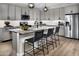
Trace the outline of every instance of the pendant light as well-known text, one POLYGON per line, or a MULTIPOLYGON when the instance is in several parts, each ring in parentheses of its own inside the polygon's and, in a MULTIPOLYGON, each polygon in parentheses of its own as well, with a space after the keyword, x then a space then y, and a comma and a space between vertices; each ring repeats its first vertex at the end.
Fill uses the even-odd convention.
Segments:
POLYGON ((46 8, 46 3, 44 9, 43 7, 44 12, 47 12, 48 10, 47 6, 46 8))
POLYGON ((31 9, 33 9, 35 7, 34 3, 28 3, 28 7, 31 9))

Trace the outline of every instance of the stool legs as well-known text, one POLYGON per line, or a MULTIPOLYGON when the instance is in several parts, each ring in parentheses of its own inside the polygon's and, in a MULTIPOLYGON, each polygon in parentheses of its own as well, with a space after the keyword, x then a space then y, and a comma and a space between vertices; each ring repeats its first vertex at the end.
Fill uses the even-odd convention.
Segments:
POLYGON ((54 44, 52 36, 51 35, 52 42, 53 50, 54 48, 54 44))
POLYGON ((46 42, 47 54, 49 53, 48 46, 47 38, 46 37, 46 42))
POLYGON ((25 55, 25 42, 24 44, 24 57, 25 55))
POLYGON ((57 41, 55 36, 54 34, 54 38, 56 47, 57 47, 57 42, 55 41, 57 41))
POLYGON ((59 45, 60 45, 59 34, 58 37, 59 45))
POLYGON ((35 56, 34 45, 34 41, 33 44, 33 55, 35 56))
POLYGON ((43 40, 41 40, 42 46, 43 55, 45 56, 44 49, 43 40))

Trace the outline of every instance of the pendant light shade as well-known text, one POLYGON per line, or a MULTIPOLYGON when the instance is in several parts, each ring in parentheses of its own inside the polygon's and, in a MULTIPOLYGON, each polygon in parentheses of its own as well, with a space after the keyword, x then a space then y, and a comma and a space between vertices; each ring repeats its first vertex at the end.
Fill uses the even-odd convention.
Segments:
POLYGON ((47 12, 48 10, 49 9, 45 6, 43 10, 45 11, 43 12, 47 12))
POLYGON ((48 10, 47 6, 46 8, 46 3, 44 9, 43 7, 44 12, 47 12, 48 10))
POLYGON ((28 7, 32 9, 33 8, 35 7, 34 3, 28 3, 28 7))

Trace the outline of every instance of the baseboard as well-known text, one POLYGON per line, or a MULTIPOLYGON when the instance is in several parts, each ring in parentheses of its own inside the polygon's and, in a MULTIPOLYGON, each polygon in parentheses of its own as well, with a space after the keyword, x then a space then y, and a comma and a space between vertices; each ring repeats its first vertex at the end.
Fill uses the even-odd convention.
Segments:
POLYGON ((64 37, 66 36, 60 35, 58 36, 63 37, 64 37))
POLYGON ((62 35, 58 35, 61 37, 67 38, 70 39, 79 40, 79 39, 75 38, 66 37, 62 35))
POLYGON ((8 42, 13 40, 11 39, 7 40, 1 42, 8 42))

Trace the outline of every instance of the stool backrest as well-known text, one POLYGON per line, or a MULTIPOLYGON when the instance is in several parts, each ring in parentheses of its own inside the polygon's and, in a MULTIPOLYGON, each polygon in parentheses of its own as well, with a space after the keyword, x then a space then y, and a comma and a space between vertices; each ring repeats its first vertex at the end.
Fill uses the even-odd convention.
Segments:
POLYGON ((35 34, 34 41, 37 41, 41 39, 42 37, 43 39, 43 34, 44 30, 38 30, 40 31, 36 31, 35 34))
POLYGON ((53 34, 54 28, 52 28, 48 29, 47 37, 48 36, 49 36, 53 34))
POLYGON ((60 27, 56 27, 55 34, 59 33, 59 31, 60 27))

